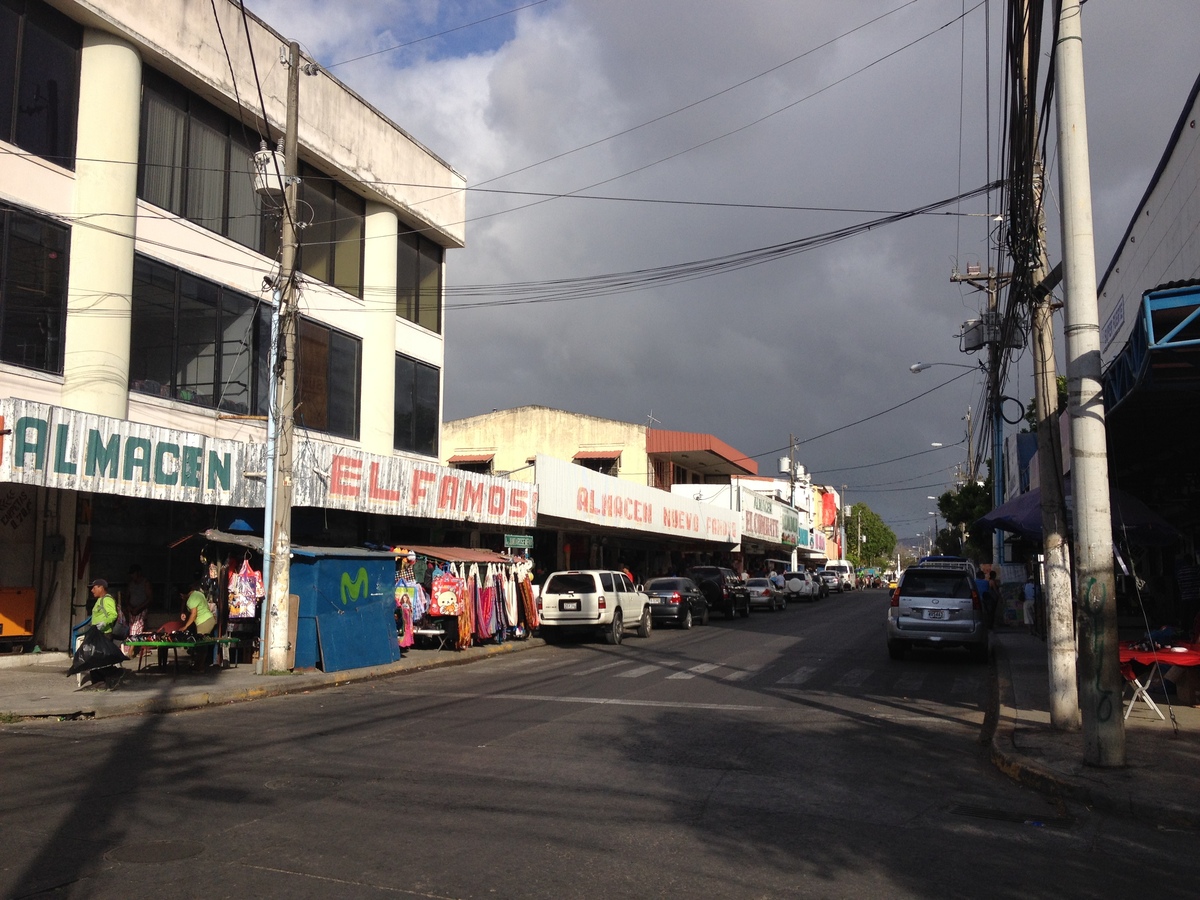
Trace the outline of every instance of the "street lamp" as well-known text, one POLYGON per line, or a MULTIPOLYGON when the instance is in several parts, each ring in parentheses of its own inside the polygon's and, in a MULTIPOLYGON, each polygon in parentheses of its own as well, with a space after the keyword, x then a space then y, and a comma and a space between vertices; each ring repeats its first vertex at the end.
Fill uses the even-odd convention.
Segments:
POLYGON ((943 362, 925 362, 919 361, 909 367, 911 373, 916 374, 934 366, 947 366, 973 369, 978 367, 982 368, 982 364, 963 364, 943 362))

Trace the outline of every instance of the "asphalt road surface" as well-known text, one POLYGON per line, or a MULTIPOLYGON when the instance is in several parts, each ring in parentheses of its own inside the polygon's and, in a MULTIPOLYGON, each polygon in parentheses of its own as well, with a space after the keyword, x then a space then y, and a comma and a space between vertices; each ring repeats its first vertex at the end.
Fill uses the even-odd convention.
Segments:
POLYGON ((620 647, 584 640, 340 688, 180 714, 62 723, 19 723, 0 726, 3 798, 0 808, 0 897, 290 898, 1009 897, 1195 897, 1196 834, 1146 827, 1049 800, 997 774, 979 741, 991 671, 954 651, 889 661, 883 633, 884 592, 868 591, 684 631, 660 628, 646 641, 630 635, 620 647))

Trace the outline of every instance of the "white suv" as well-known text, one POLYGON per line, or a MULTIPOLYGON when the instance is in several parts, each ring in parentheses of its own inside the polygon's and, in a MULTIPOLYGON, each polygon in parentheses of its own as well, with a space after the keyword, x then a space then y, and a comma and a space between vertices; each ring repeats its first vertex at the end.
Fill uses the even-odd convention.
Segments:
POLYGON ((610 570, 571 570, 551 573, 543 585, 538 602, 540 633, 549 643, 563 631, 583 628, 598 630, 608 644, 617 644, 621 642, 626 624, 636 622, 638 637, 648 638, 653 628, 649 597, 622 572, 610 570))

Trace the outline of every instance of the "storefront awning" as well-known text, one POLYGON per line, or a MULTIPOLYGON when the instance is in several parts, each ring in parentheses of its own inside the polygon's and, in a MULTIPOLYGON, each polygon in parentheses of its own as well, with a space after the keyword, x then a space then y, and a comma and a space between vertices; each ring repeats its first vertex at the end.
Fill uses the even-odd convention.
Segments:
POLYGON ((494 460, 495 453, 479 453, 477 454, 456 454, 451 456, 447 461, 449 465, 462 464, 477 464, 488 463, 494 460))
POLYGON ((513 561, 511 557, 486 549, 424 546, 414 545, 403 545, 396 548, 395 555, 401 555, 410 551, 427 558, 447 562, 474 563, 509 563, 513 561))
POLYGON ((574 454, 573 459, 578 460, 615 460, 620 458, 621 454, 621 450, 582 450, 574 454))

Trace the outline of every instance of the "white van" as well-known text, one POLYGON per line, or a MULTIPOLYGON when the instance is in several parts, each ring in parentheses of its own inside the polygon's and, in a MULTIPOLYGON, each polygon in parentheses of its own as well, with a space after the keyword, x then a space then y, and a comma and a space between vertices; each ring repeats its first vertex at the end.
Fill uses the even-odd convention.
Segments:
POLYGON ((856 586, 855 568, 848 560, 842 559, 836 560, 829 560, 823 568, 824 571, 836 573, 840 580, 843 586, 843 590, 853 590, 856 586))

